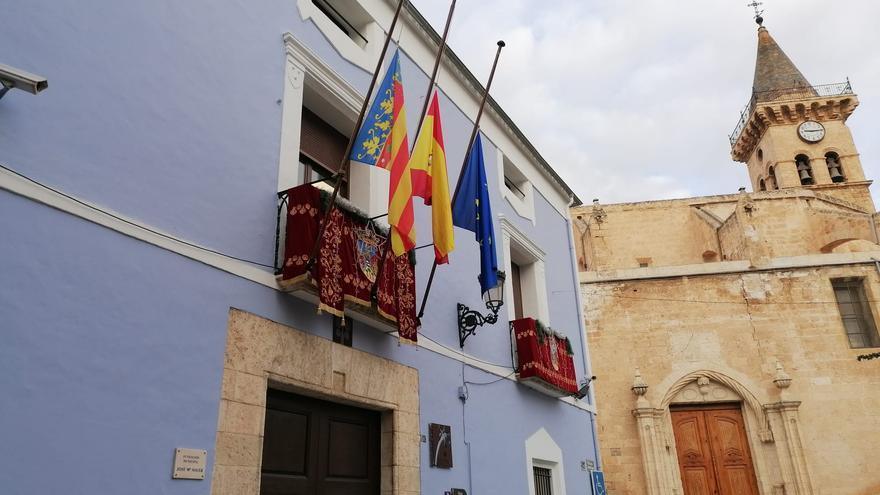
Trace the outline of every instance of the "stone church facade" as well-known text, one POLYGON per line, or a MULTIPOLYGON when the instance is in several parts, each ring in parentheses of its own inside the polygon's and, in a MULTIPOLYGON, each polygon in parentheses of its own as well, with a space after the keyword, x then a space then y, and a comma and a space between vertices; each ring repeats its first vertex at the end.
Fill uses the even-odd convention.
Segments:
POLYGON ((880 382, 880 368, 873 362, 858 361, 858 356, 877 351, 880 344, 876 323, 880 310, 880 250, 876 212, 847 121, 860 102, 848 83, 819 86, 811 84, 782 50, 765 27, 760 26, 753 95, 731 139, 732 158, 747 165, 752 188, 728 195, 610 205, 595 204, 572 210, 588 339, 594 361, 601 455, 610 493, 617 495, 751 495, 870 495, 880 493, 880 471, 876 470, 875 444, 880 426, 880 398, 875 393, 880 382))

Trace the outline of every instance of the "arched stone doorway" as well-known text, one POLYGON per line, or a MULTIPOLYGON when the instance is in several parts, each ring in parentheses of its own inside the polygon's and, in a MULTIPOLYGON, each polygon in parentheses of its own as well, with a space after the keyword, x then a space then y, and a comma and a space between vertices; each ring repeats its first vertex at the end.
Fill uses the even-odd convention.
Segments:
POLYGON ((648 394, 648 384, 637 370, 632 390, 637 398, 633 414, 637 422, 643 462, 649 495, 684 495, 670 410, 678 407, 703 406, 718 404, 740 404, 745 432, 760 495, 814 495, 802 447, 799 429, 798 410, 800 403, 786 396, 791 380, 779 364, 774 384, 780 394, 775 402, 752 391, 757 387, 747 387, 728 373, 705 369, 694 370, 675 378, 666 378, 657 393, 648 394))

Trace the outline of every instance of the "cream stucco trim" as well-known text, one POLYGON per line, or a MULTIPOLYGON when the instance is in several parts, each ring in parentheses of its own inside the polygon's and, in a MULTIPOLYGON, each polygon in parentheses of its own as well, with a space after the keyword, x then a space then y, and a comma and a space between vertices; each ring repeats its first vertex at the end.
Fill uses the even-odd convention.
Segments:
MULTIPOLYGON (((541 320, 544 324, 551 325, 546 285, 545 266, 545 252, 522 231, 502 215, 499 215, 502 234, 503 251, 505 272, 510 275, 514 249, 530 260, 532 263, 521 267, 521 284, 524 295, 532 295, 533 297, 522 297, 524 314, 541 320)), ((505 283, 505 301, 513 301, 513 283, 505 283)))
MULTIPOLYGON (((40 186, 0 167, 0 189, 82 219, 129 237, 160 248, 269 288, 279 290, 274 274, 265 269, 217 254, 179 239, 167 232, 108 209, 81 199, 74 200, 40 186)), ((515 377, 510 376, 510 369, 487 364, 467 354, 422 338, 417 346, 478 369, 515 382, 515 377)), ((366 325, 396 336, 394 328, 355 312, 349 316, 366 325)), ((567 397, 558 399, 572 406, 596 414, 595 406, 567 397)), ((314 304, 314 297, 303 293, 294 293, 295 296, 314 304)))
MULTIPOLYGON (((481 123, 481 131, 496 148, 501 148, 515 163, 523 165, 520 169, 534 187, 562 217, 568 217, 568 192, 540 165, 541 159, 533 153, 529 143, 523 142, 517 135, 518 131, 507 124, 508 117, 495 110, 495 104, 491 100, 481 123)), ((375 21, 369 24, 366 36, 370 41, 365 49, 359 46, 346 36, 322 13, 308 0, 296 0, 302 18, 311 20, 341 56, 369 73, 373 71, 378 58, 382 40, 392 19, 397 2, 385 0, 356 0, 375 21)), ((401 41, 401 50, 426 74, 430 74, 436 54, 436 44, 410 11, 413 7, 407 6, 401 16, 394 38, 401 41)), ((446 96, 467 116, 473 120, 478 110, 481 95, 468 81, 468 77, 450 57, 445 57, 437 84, 446 96)))
POLYGON ((356 116, 360 110, 364 97, 339 74, 323 61, 309 48, 290 33, 285 33, 282 37, 285 49, 285 70, 282 100, 282 118, 279 156, 278 191, 284 191, 299 184, 303 173, 299 162, 302 119, 302 110, 305 96, 304 89, 307 84, 320 94, 342 114, 356 116))
MULTIPOLYGON (((521 170, 534 187, 563 218, 568 216, 568 192, 540 165, 541 159, 532 152, 530 144, 517 137, 517 131, 505 122, 510 118, 495 110, 497 104, 490 99, 481 122, 481 132, 496 148, 500 148, 516 163, 521 165, 521 170)), ((436 56, 437 44, 410 11, 416 9, 410 5, 405 6, 394 36, 395 40, 400 40, 401 49, 423 73, 430 74, 436 56)), ((473 120, 477 114, 482 93, 470 83, 470 79, 451 55, 444 58, 437 83, 438 88, 458 107, 465 116, 473 120)), ((392 0, 357 0, 384 30, 390 25, 397 2, 392 0)), ((364 67, 368 72, 372 72, 374 66, 364 67)), ((375 64, 378 54, 369 59, 375 64)), ((487 51, 487 57, 491 56, 492 51, 487 51)), ((303 3, 311 0, 297 0, 303 3)), ((505 64, 502 56, 501 64, 505 64)))
POLYGON ((260 475, 267 387, 272 387, 382 412, 381 430, 380 479, 383 493, 398 495, 418 493, 420 486, 420 464, 419 377, 416 369, 332 342, 243 311, 231 309, 229 315, 211 491, 211 495, 258 495, 260 491, 260 475))
POLYGON ((498 184, 500 194, 510 205, 518 215, 531 221, 534 226, 536 223, 536 217, 534 209, 534 188, 531 182, 527 179, 521 184, 524 197, 520 198, 509 189, 506 184, 506 178, 504 161, 507 160, 519 173, 524 175, 520 168, 513 164, 504 154, 500 148, 496 149, 497 162, 498 184))
POLYGON ((311 20, 336 50, 343 58, 365 70, 372 71, 381 51, 381 41, 384 37, 384 30, 375 22, 369 23, 362 34, 367 38, 368 42, 363 48, 346 35, 322 12, 317 8, 311 0, 297 0, 297 4, 302 20, 311 20))
POLYGON ((527 487, 529 487, 529 495, 535 495, 535 487, 533 471, 534 466, 550 469, 551 473, 552 493, 559 495, 566 495, 563 455, 562 450, 545 429, 541 427, 525 441, 527 487))

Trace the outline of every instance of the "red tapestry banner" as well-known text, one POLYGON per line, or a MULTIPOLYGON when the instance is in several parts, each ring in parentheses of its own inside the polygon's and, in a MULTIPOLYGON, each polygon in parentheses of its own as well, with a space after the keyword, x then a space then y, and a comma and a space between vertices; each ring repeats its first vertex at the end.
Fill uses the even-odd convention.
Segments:
POLYGON ((517 320, 511 321, 510 325, 515 341, 517 353, 518 373, 520 380, 531 380, 538 379, 566 394, 572 394, 578 391, 575 369, 567 337, 557 336, 553 331, 538 329, 536 320, 529 317, 517 320))
POLYGON ((418 320, 416 316, 415 279, 413 266, 407 254, 396 258, 389 249, 385 249, 386 238, 369 227, 366 220, 338 207, 330 212, 319 252, 312 270, 307 272, 307 263, 323 218, 324 205, 321 191, 310 185, 302 185, 287 191, 288 198, 285 257, 281 279, 287 283, 308 282, 316 288, 319 296, 319 310, 343 317, 345 301, 372 308, 371 295, 374 280, 377 285, 377 301, 375 309, 381 317, 396 323, 401 341, 417 343, 418 320), (378 262, 383 254, 385 258, 384 263, 378 262))

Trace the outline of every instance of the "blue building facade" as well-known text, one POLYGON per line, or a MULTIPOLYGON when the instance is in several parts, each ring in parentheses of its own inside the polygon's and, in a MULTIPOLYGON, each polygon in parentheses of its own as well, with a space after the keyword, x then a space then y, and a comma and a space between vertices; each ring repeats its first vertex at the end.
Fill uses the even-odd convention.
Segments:
MULTIPOLYGON (((438 268, 416 346, 400 345, 387 322, 353 310, 352 347, 332 342, 334 318, 318 313, 312 295, 280 291, 274 273, 278 192, 323 175, 335 142, 350 133, 395 6, 385 0, 325 1, 206 2, 37 0, 7 4, 0 20, 0 62, 46 76, 50 87, 35 97, 13 89, 0 102, 0 470, 0 492, 11 494, 66 493, 186 494, 259 493, 266 472, 267 388, 377 412, 380 423, 378 484, 370 493, 443 493, 459 487, 473 494, 536 493, 537 474, 550 476, 552 493, 591 494, 589 470, 598 466, 593 407, 589 398, 557 397, 524 385, 515 374, 508 321, 532 316, 569 338, 578 381, 590 376, 567 207, 578 200, 494 101, 488 106, 482 127, 500 263, 509 276, 498 324, 483 326, 459 348, 456 304, 484 308, 478 284, 479 252, 472 233, 458 229, 450 264, 438 268), (178 447, 206 451, 204 480, 174 479, 172 471, 178 447), (430 423, 449 426, 452 468, 433 467, 430 423)), ((441 65, 441 103, 450 179, 458 176, 482 87, 453 53, 441 65)), ((400 20, 401 59, 412 141, 439 36, 410 5, 400 20)), ((388 187, 383 171, 353 166, 347 190, 350 201, 370 215, 382 214, 388 187)), ((434 253, 417 250, 416 295, 423 295, 434 253)), ((430 208, 415 202, 419 245, 430 242, 430 208)))

